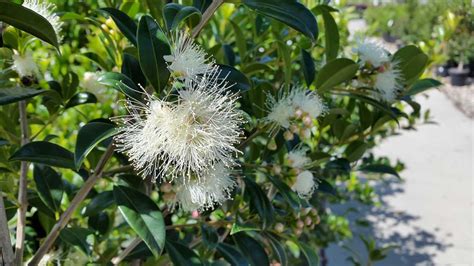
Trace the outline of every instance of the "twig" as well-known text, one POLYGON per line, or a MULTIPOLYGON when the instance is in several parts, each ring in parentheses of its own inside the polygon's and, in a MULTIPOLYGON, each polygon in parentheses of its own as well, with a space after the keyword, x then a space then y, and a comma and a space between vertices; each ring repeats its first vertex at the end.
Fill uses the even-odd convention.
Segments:
POLYGON ((13 264, 14 259, 14 255, 11 242, 10 233, 8 225, 8 221, 4 204, 3 197, 2 193, 0 191, 0 246, 4 265, 9 265, 13 264))
POLYGON ((113 258, 112 261, 113 265, 118 265, 133 249, 140 244, 142 240, 139 238, 135 238, 124 250, 119 256, 113 258))
POLYGON ((261 133, 261 130, 257 129, 252 133, 252 134, 243 141, 242 141, 238 147, 239 150, 241 150, 247 146, 251 141, 261 133))
MULTIPOLYGON (((15 248, 15 265, 23 265, 24 240, 25 236, 26 218, 26 213, 28 204, 27 195, 27 182, 28 166, 28 162, 22 160, 20 168, 19 187, 18 197, 19 207, 17 213, 16 241, 15 248)), ((29 142, 29 137, 27 116, 26 107, 26 101, 20 101, 19 104, 20 127, 21 131, 21 145, 23 146, 29 142)))
POLYGON ((71 218, 74 212, 79 206, 81 202, 85 199, 95 184, 100 178, 102 176, 104 167, 108 160, 112 157, 114 149, 112 142, 102 156, 95 169, 93 174, 89 177, 73 199, 70 204, 68 208, 61 216, 48 235, 43 243, 37 251, 33 257, 28 265, 37 265, 41 259, 49 250, 54 243, 60 232, 67 224, 71 218))
POLYGON ((211 4, 209 6, 204 13, 200 22, 193 30, 192 35, 193 38, 196 38, 199 34, 200 32, 207 23, 218 8, 223 4, 224 0, 213 0, 211 4))
POLYGON ((129 165, 124 165, 126 166, 122 166, 115 168, 109 170, 104 172, 103 174, 104 176, 108 176, 113 175, 117 173, 127 172, 133 170, 133 166, 129 165))

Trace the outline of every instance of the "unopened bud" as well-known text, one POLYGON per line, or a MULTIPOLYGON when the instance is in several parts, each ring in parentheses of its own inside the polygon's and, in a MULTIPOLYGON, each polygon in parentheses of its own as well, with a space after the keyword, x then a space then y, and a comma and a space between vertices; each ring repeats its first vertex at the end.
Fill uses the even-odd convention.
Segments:
POLYGON ((278 175, 281 173, 281 169, 282 170, 280 165, 275 164, 274 166, 273 164, 272 170, 273 174, 278 175))
POLYGON ((267 148, 272 151, 275 151, 277 148, 277 144, 276 146, 275 140, 272 139, 267 145, 267 148))
POLYGON ((162 196, 163 200, 166 202, 170 202, 174 200, 176 196, 174 192, 169 192, 171 193, 164 193, 162 196))
POLYGON ((298 134, 299 129, 300 128, 296 125, 291 125, 290 127, 290 131, 296 134, 297 132, 298 134))
POLYGON ((302 234, 303 230, 299 228, 294 231, 294 232, 297 237, 298 237, 302 234))
POLYGON ((296 224, 297 228, 303 228, 304 226, 304 222, 302 220, 298 220, 296 224))
POLYGON ((312 224, 312 220, 311 217, 307 216, 305 219, 305 224, 306 226, 310 226, 312 224))
POLYGON ((172 185, 169 183, 163 183, 160 187, 160 191, 166 193, 168 193, 172 191, 172 185))
POLYGON ((284 139, 288 141, 290 141, 294 139, 294 134, 290 131, 285 131, 284 134, 284 139))
POLYGON ((279 232, 277 233, 282 233, 284 230, 284 225, 281 223, 277 223, 275 226, 275 231, 279 232))
POLYGON ((311 117, 309 116, 311 115, 305 115, 303 119, 303 124, 309 127, 310 126, 311 126, 313 122, 311 117))
POLYGON ((295 117, 299 118, 303 115, 303 111, 302 110, 298 108, 299 109, 296 109, 295 113, 295 117))

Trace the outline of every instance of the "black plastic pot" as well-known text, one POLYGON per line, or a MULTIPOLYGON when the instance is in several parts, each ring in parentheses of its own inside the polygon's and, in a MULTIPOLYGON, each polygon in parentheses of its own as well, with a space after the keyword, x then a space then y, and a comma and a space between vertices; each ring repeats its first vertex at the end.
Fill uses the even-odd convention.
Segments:
POLYGON ((389 43, 394 43, 396 42, 398 38, 394 36, 389 33, 383 33, 382 37, 384 40, 385 41, 389 43))
POLYGON ((451 85, 456 86, 463 86, 467 85, 467 81, 469 74, 469 69, 450 68, 449 70, 449 74, 451 78, 451 85))

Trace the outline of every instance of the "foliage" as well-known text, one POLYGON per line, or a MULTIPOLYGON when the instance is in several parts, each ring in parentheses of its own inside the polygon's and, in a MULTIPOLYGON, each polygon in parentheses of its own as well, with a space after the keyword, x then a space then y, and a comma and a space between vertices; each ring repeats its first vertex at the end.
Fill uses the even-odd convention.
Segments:
MULTIPOLYGON (((62 43, 55 49, 57 39, 37 15, 21 16, 0 11, 0 20, 10 24, 3 24, 0 46, 0 157, 1 190, 7 210, 7 217, 11 228, 22 225, 18 215, 12 215, 11 208, 21 213, 18 180, 23 177, 28 180, 24 261, 48 260, 52 263, 70 265, 119 263, 126 264, 139 259, 148 265, 175 264, 180 265, 227 262, 233 265, 266 265, 277 261, 283 265, 317 265, 319 251, 332 243, 352 236, 351 227, 345 217, 332 214, 327 207, 328 203, 354 200, 364 204, 375 204, 376 196, 372 187, 359 177, 363 174, 376 177, 386 174, 397 176, 401 167, 371 156, 369 151, 383 139, 398 131, 401 125, 411 129, 422 116, 413 95, 440 84, 433 80, 420 79, 429 58, 416 46, 407 46, 394 54, 404 76, 403 89, 392 103, 373 97, 374 88, 352 86, 354 81, 366 79, 377 71, 343 56, 347 47, 346 10, 327 5, 325 1, 276 1, 258 0, 228 1, 205 15, 210 0, 178 1, 164 5, 159 1, 56 1, 64 26, 62 43), (113 136, 117 133, 116 125, 108 119, 126 114, 123 101, 143 101, 143 89, 159 98, 173 93, 173 77, 163 56, 170 54, 169 40, 176 29, 192 31, 204 27, 196 40, 221 66, 228 81, 236 84, 232 89, 240 95, 238 104, 245 119, 244 138, 238 146, 240 167, 234 172, 237 186, 232 193, 232 199, 207 211, 190 213, 171 207, 174 195, 163 179, 151 183, 151 177, 143 178, 134 170, 125 154, 112 151, 113 136), (289 89, 293 83, 320 95, 328 109, 323 115, 308 122, 309 135, 292 133, 290 138, 285 130, 270 128, 265 118, 268 114, 267 97, 276 97, 289 89), (299 171, 291 167, 288 152, 305 147, 310 161, 308 168, 317 179, 318 187, 309 198, 301 197, 291 188, 299 171), (14 54, 30 54, 39 67, 38 75, 20 76, 12 65, 14 54), (22 130, 18 121, 22 103, 27 103, 26 132, 22 130), (32 163, 26 176, 20 173, 20 161, 32 163), (45 243, 51 243, 46 255, 40 252, 45 243), (23 142, 21 136, 27 136, 29 143, 23 142), (88 83, 95 74, 95 84, 88 83)), ((0 1, 1 5, 19 9, 17 3, 0 1)), ((367 242, 374 252, 378 250, 373 242, 367 242)))

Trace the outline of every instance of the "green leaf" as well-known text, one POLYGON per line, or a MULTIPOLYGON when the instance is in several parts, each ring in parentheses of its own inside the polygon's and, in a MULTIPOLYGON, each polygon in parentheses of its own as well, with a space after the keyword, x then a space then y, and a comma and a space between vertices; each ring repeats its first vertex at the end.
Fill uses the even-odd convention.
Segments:
POLYGON ((230 234, 231 235, 241 232, 248 231, 260 231, 261 229, 255 225, 253 224, 246 224, 248 223, 243 224, 237 221, 236 223, 233 223, 230 234))
POLYGON ((310 53, 303 49, 301 49, 301 64, 305 81, 308 87, 309 87, 314 80, 316 74, 315 65, 310 53))
POLYGON ((80 92, 72 96, 72 98, 66 103, 65 107, 66 109, 69 108, 84 104, 93 103, 97 103, 97 99, 95 95, 91 93, 87 92, 80 92))
POLYGON ((251 88, 251 84, 249 80, 244 74, 233 67, 228 65, 218 64, 220 72, 219 74, 219 78, 228 81, 229 85, 233 85, 230 89, 230 90, 235 91, 245 92, 251 88))
POLYGON ((239 250, 232 246, 228 244, 224 243, 220 243, 217 247, 218 252, 222 255, 223 258, 233 266, 247 266, 250 264, 249 263, 246 258, 241 254, 239 250))
POLYGON ((101 142, 106 139, 116 134, 117 132, 115 125, 111 123, 99 122, 90 122, 84 126, 80 129, 78 134, 76 143, 74 157, 75 155, 75 161, 76 169, 80 168, 83 162, 86 157, 92 150, 95 147, 101 142))
POLYGON ((390 174, 397 177, 397 178, 401 178, 400 177, 397 171, 392 167, 388 165, 380 164, 370 164, 372 165, 367 165, 360 168, 359 167, 359 171, 366 172, 375 173, 386 174, 390 174))
POLYGON ((299 240, 298 244, 306 261, 306 264, 302 264, 305 265, 311 266, 315 265, 319 265, 319 257, 316 251, 316 248, 314 248, 300 241, 299 240))
POLYGON ((101 212, 95 215, 89 216, 88 221, 88 226, 96 231, 100 234, 104 234, 107 233, 110 227, 110 219, 107 213, 105 212, 101 212))
POLYGON ((272 249, 274 254, 278 257, 278 261, 280 262, 281 266, 285 266, 289 265, 288 260, 288 258, 283 244, 278 240, 278 236, 275 234, 268 232, 269 233, 265 233, 265 238, 266 237, 272 249))
POLYGON ((33 97, 40 94, 45 92, 45 90, 41 90, 28 88, 18 87, 12 87, 14 88, 10 88, 0 89, 0 105, 4 105, 16 102, 33 97))
POLYGON ((34 178, 39 196, 44 203, 52 210, 56 212, 61 212, 61 202, 63 195, 64 190, 63 186, 63 182, 61 176, 50 167, 34 164, 34 178))
POLYGON ((441 86, 443 84, 437 80, 429 78, 425 79, 424 79, 416 81, 404 94, 406 96, 412 96, 420 93, 432 88, 441 86))
POLYGON ((212 227, 213 226, 208 226, 205 224, 204 224, 201 226, 201 230, 203 242, 208 250, 212 250, 216 248, 219 243, 219 236, 217 232, 216 228, 212 227))
POLYGON ((89 255, 91 254, 90 246, 87 242, 87 236, 93 233, 94 232, 90 230, 85 228, 76 227, 73 227, 69 228, 64 228, 60 233, 60 238, 65 242, 73 246, 76 246, 86 254, 89 255))
POLYGON ((365 152, 369 147, 369 145, 363 141, 358 140, 353 142, 345 149, 346 157, 350 162, 354 162, 358 160, 363 156, 365 152))
POLYGON ((59 50, 59 44, 56 33, 53 27, 46 18, 31 10, 15 3, 7 1, 0 1, 0 20, 19 29, 29 33, 42 40, 52 45, 59 50))
POLYGON ((138 88, 132 80, 128 77, 123 74, 115 72, 105 72, 98 78, 98 82, 102 84, 117 90, 124 94, 128 97, 132 98, 138 101, 142 101, 142 90, 138 88))
POLYGON ((274 212, 273 207, 268 198, 259 185, 250 179, 246 177, 244 180, 246 185, 245 190, 245 194, 249 203, 251 212, 258 213, 262 221, 262 227, 267 228, 273 223, 274 217, 274 212))
POLYGON ((317 11, 317 12, 321 14, 323 18, 325 31, 324 33, 325 39, 325 47, 326 61, 330 61, 336 58, 338 54, 339 48, 339 39, 340 39, 338 27, 333 17, 330 12, 333 10, 327 8, 327 5, 319 5, 313 9, 317 11))
POLYGON ((114 8, 101 8, 100 10, 104 11, 109 14, 114 21, 117 26, 127 39, 135 46, 137 46, 137 36, 136 38, 137 30, 137 26, 135 22, 126 14, 119 10, 114 8))
POLYGON ((14 153, 10 158, 11 161, 26 161, 36 163, 40 163, 52 166, 60 167, 64 168, 75 169, 74 161, 74 157, 73 153, 60 146, 59 145, 44 141, 37 141, 26 144, 14 153))
POLYGON ((392 61, 397 62, 399 67, 401 70, 403 79, 408 86, 418 79, 423 73, 428 63, 429 59, 427 55, 422 52, 419 48, 413 45, 408 45, 398 50, 393 56, 392 61))
POLYGON ((258 241, 251 237, 247 234, 243 232, 239 232, 241 233, 234 234, 232 238, 238 247, 246 257, 249 261, 251 266, 270 265, 268 258, 268 256, 265 251, 263 247, 258 241))
POLYGON ((139 63, 139 62, 133 55, 126 53, 124 53, 123 57, 123 61, 121 69, 122 74, 123 74, 132 80, 138 87, 139 83, 142 87, 146 87, 146 78, 141 70, 139 63))
POLYGON ((359 66, 353 61, 349 59, 343 58, 339 58, 325 64, 322 68, 317 74, 315 83, 316 87, 319 91, 324 91, 330 89, 335 86, 344 82, 351 80, 355 75, 358 70, 359 66))
POLYGON ((235 40, 239 53, 241 62, 243 62, 247 54, 247 45, 246 41, 245 36, 242 31, 242 30, 234 21, 230 20, 229 19, 230 24, 231 24, 235 34, 235 40))
POLYGON ((115 203, 115 199, 112 191, 104 191, 95 196, 83 210, 82 213, 83 216, 90 216, 99 214, 102 210, 106 209, 115 203))
POLYGON ((166 27, 169 31, 177 28, 181 22, 191 19, 195 26, 201 19, 202 15, 199 9, 192 6, 184 6, 174 3, 169 3, 164 6, 163 12, 163 16, 165 20, 166 27))
POLYGON ((299 197, 287 184, 283 182, 279 179, 270 175, 267 175, 267 177, 275 186, 281 194, 286 201, 290 204, 291 208, 295 210, 296 211, 301 208, 301 202, 299 197))
POLYGON ((138 38, 138 49, 140 66, 147 79, 157 92, 161 92, 167 84, 170 74, 163 56, 171 54, 169 45, 164 34, 152 17, 146 15, 141 17, 139 23, 137 36, 138 38))
POLYGON ((304 5, 294 0, 281 0, 277 1, 273 0, 243 0, 242 3, 262 14, 280 21, 304 34, 314 41, 318 36, 318 28, 316 20, 311 11, 307 9, 304 5))
POLYGON ((124 186, 114 186, 113 191, 115 199, 120 211, 131 228, 135 231, 151 250, 155 257, 158 257, 161 253, 165 244, 165 226, 163 217, 157 205, 146 195, 134 189, 124 186))
POLYGON ((202 263, 199 257, 194 251, 190 249, 185 245, 181 244, 181 243, 168 240, 167 239, 165 247, 167 252, 170 257, 172 262, 173 262, 173 265, 180 266, 185 266, 202 265, 202 263))
POLYGON ((44 203, 36 192, 32 190, 28 190, 27 195, 28 200, 28 204, 34 207, 41 213, 53 219, 57 219, 56 218, 55 212, 51 210, 51 208, 44 203))
POLYGON ((337 191, 328 181, 324 179, 320 179, 319 184, 317 190, 331 195, 335 196, 337 195, 337 191))

